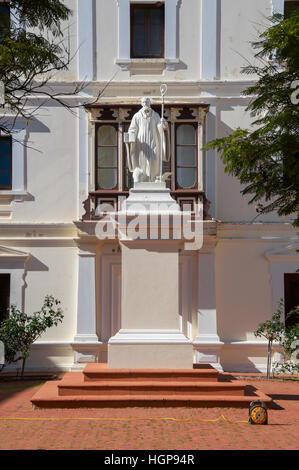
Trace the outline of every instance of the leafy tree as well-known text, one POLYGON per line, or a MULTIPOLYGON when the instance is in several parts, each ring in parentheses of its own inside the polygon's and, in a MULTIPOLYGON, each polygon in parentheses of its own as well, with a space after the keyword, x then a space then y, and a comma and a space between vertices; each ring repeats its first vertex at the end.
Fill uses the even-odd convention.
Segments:
POLYGON ((242 93, 246 96, 254 96, 247 108, 253 119, 252 130, 237 128, 231 135, 209 142, 203 149, 217 149, 221 154, 221 158, 225 166, 225 171, 238 178, 245 188, 240 192, 244 195, 251 194, 250 203, 257 202, 256 209, 261 214, 276 210, 280 216, 291 216, 294 226, 299 226, 299 53, 299 12, 297 8, 286 18, 277 14, 270 19, 271 23, 270 27, 259 36, 259 40, 251 44, 255 52, 255 64, 243 67, 242 73, 249 75, 253 74, 258 77, 257 81, 242 93))
POLYGON ((0 340, 5 344, 5 363, 1 368, 10 363, 22 360, 22 369, 21 376, 24 376, 25 363, 30 353, 30 347, 49 327, 56 326, 62 321, 63 317, 62 310, 60 306, 60 301, 51 296, 46 296, 41 310, 29 315, 18 310, 15 305, 11 306, 11 311, 9 317, 2 321, 0 328, 0 340))
MULTIPOLYGON (((268 341, 267 366, 267 378, 270 379, 272 356, 272 350, 273 342, 278 342, 282 347, 287 360, 293 352, 293 342, 298 336, 298 324, 292 327, 286 327, 284 322, 281 321, 284 315, 284 303, 282 299, 280 299, 277 309, 273 314, 271 319, 259 324, 257 330, 253 333, 257 337, 265 337, 268 341)), ((286 317, 298 315, 299 311, 298 307, 288 312, 286 317)))
MULTIPOLYGON (((71 60, 70 50, 62 28, 63 22, 70 18, 71 11, 61 0, 10 0, 9 8, 3 5, 0 9, 0 79, 5 85, 5 104, 0 121, 0 130, 11 133, 14 126, 5 117, 5 112, 13 113, 16 117, 21 116, 27 119, 33 116, 37 108, 30 102, 30 98, 36 95, 43 96, 46 100, 53 99, 69 109, 72 107, 59 98, 59 94, 54 92, 51 87, 47 86, 57 71, 67 70, 71 60)), ((83 84, 75 84, 70 92, 64 94, 75 95, 83 88, 83 84)))
MULTIPOLYGON (((274 369, 275 373, 284 373, 299 374, 299 322, 294 325, 289 327, 286 327, 285 332, 279 344, 283 347, 284 358, 283 362, 278 362, 274 363, 274 369)), ((299 311, 299 307, 297 307, 288 314, 298 315, 299 311)))

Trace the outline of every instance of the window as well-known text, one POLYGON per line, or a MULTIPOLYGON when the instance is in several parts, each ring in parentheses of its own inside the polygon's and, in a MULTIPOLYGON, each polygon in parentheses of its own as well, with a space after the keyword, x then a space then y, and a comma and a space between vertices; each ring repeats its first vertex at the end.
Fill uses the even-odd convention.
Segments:
POLYGON ((176 127, 176 187, 182 189, 195 188, 197 184, 197 143, 196 132, 197 126, 193 124, 177 124, 176 127))
POLYGON ((131 58, 164 58, 164 4, 158 2, 155 4, 149 4, 145 5, 137 4, 131 4, 131 58))
POLYGON ((12 189, 12 142, 10 136, 6 136, 0 135, 0 189, 12 189))
POLYGON ((295 10, 299 10, 299 1, 285 1, 284 4, 284 16, 288 19, 295 10))
POLYGON ((10 274, 0 274, 0 323, 6 318, 8 317, 10 300, 10 274))
POLYGON ((96 189, 109 190, 118 188, 118 137, 117 126, 110 124, 97 126, 96 143, 96 189))
POLYGON ((4 38, 4 37, 8 35, 10 28, 10 8, 8 4, 4 3, 0 4, 0 40, 1 42, 4 38))
MULTIPOLYGON (((292 274, 284 274, 284 280, 285 302, 285 314, 286 314, 299 305, 299 273, 292 274)), ((286 326, 292 326, 299 322, 299 317, 296 315, 289 317, 286 321, 286 326)))

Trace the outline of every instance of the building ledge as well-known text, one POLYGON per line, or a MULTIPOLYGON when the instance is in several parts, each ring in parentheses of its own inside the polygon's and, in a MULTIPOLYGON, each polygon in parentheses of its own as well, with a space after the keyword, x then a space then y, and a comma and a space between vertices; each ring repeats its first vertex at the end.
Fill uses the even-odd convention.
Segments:
POLYGON ((117 58, 115 61, 116 65, 120 66, 121 70, 143 70, 149 72, 155 72, 160 69, 161 71, 165 69, 170 70, 175 70, 176 65, 178 65, 180 61, 176 58, 156 58, 158 59, 150 58, 142 58, 138 59, 124 58, 117 58))

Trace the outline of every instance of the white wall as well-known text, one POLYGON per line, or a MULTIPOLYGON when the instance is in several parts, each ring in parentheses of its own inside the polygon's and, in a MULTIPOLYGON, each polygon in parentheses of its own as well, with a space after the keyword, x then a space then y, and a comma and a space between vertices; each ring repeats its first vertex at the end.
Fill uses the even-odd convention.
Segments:
POLYGON ((241 67, 248 65, 248 62, 252 63, 254 54, 251 47, 250 42, 256 40, 260 32, 261 32, 270 25, 267 17, 271 16, 272 10, 272 0, 221 0, 221 78, 225 80, 236 80, 249 78, 240 73, 241 67))
POLYGON ((25 155, 25 185, 28 195, 22 203, 14 203, 12 211, 12 221, 58 222, 67 222, 72 221, 76 218, 77 212, 77 150, 76 146, 77 132, 77 118, 65 109, 59 106, 51 106, 40 109, 30 125, 28 140, 24 149, 25 155))

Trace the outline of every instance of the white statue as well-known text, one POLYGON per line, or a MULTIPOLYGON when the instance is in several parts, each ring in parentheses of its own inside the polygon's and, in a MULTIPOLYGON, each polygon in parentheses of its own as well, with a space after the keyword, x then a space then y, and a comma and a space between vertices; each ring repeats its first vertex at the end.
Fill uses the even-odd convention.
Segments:
POLYGON ((169 161, 169 132, 168 125, 164 118, 161 119, 158 113, 153 110, 150 105, 150 98, 144 97, 141 101, 142 107, 133 117, 128 132, 125 137, 127 151, 128 167, 133 174, 134 183, 146 181, 163 181, 162 170, 162 161, 169 161))

